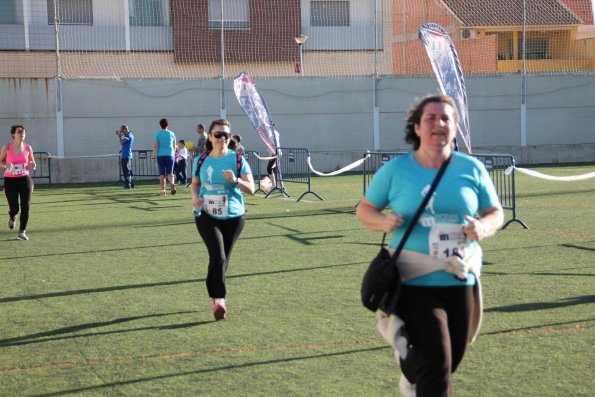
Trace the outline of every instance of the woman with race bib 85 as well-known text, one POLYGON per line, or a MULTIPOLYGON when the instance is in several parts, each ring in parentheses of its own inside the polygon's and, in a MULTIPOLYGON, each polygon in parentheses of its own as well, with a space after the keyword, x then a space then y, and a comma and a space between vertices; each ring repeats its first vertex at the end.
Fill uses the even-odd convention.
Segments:
POLYGON ((255 191, 254 182, 250 167, 245 158, 228 148, 231 137, 230 122, 224 119, 217 119, 212 122, 208 132, 208 139, 206 143, 206 152, 194 159, 191 190, 196 225, 199 233, 204 242, 209 254, 208 274, 206 280, 207 291, 212 301, 214 318, 218 320, 225 319, 227 315, 225 274, 229 266, 232 250, 244 227, 245 221, 245 207, 242 193, 253 195, 255 191))

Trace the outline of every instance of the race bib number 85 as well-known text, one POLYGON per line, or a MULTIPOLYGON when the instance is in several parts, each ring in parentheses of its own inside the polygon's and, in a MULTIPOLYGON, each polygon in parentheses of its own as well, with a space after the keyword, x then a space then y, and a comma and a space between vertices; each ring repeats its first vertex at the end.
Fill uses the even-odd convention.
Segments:
POLYGON ((204 195, 203 199, 204 199, 203 209, 206 209, 207 213, 212 216, 218 218, 226 218, 228 215, 228 199, 227 195, 204 195))

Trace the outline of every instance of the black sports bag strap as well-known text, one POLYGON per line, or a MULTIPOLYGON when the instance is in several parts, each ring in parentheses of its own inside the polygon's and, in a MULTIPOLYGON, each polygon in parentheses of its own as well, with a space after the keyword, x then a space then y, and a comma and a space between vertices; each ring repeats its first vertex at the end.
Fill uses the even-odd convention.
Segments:
POLYGON ((237 174, 237 178, 240 178, 241 176, 242 158, 243 158, 242 154, 238 152, 236 156, 237 174))
MULTIPOLYGON (((427 204, 431 198, 443 175, 445 173, 446 169, 452 158, 452 154, 448 159, 444 161, 432 183, 431 187, 422 201, 404 234, 392 257, 396 259, 399 255, 403 248, 408 238, 425 208, 427 204)), ((382 246, 384 246, 385 236, 386 238, 386 233, 384 233, 382 241, 382 246)))
POLYGON ((195 174, 195 177, 199 179, 200 177, 199 175, 202 164, 207 156, 210 154, 210 151, 205 151, 198 160, 197 162, 197 166, 195 174))

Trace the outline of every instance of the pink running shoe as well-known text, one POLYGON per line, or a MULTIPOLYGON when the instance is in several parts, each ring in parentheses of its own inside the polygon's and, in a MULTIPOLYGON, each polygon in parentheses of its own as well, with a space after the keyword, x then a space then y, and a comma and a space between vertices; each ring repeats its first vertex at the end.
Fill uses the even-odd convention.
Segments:
POLYGON ((213 307, 213 314, 216 321, 222 320, 226 318, 226 308, 225 299, 223 298, 220 298, 216 299, 212 299, 213 307))

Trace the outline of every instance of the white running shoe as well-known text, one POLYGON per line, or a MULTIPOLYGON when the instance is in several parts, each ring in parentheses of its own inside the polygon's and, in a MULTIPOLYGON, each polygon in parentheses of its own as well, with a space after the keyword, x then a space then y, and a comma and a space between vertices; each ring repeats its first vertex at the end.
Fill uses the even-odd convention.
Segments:
POLYGON ((20 231, 17 237, 17 239, 22 240, 26 240, 24 241, 28 240, 28 236, 26 235, 26 231, 24 230, 22 231, 20 231))
POLYGON ((405 397, 416 397, 416 388, 415 384, 410 383, 407 379, 403 373, 401 373, 401 375, 399 383, 399 388, 402 396, 405 397))

